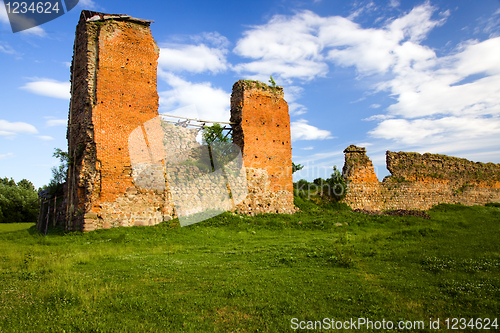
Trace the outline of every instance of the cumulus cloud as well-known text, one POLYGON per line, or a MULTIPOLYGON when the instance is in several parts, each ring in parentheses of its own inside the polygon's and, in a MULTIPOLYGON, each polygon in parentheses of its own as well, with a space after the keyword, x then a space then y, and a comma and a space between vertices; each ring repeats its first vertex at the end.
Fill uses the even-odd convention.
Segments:
POLYGON ((38 132, 36 128, 32 125, 24 122, 11 122, 4 120, 0 120, 0 136, 3 137, 12 138, 19 134, 25 133, 28 134, 37 134, 38 132))
POLYGON ((412 120, 402 119, 391 119, 382 121, 375 129, 370 132, 373 137, 392 140, 405 145, 414 146, 440 146, 441 150, 449 151, 457 148, 464 149, 476 145, 479 141, 488 140, 495 144, 500 143, 500 118, 485 118, 470 116, 472 117, 446 117, 435 119, 429 119, 425 118, 412 120))
POLYGON ((370 134, 375 137, 388 139, 402 144, 418 146, 433 144, 440 144, 440 149, 449 150, 456 146, 465 147, 474 142, 479 146, 484 147, 480 141, 487 138, 492 142, 500 142, 500 64, 497 56, 500 52, 500 36, 480 42, 472 41, 461 46, 454 54, 439 58, 435 56, 430 60, 417 61, 410 66, 395 67, 393 72, 395 76, 392 80, 380 84, 379 88, 389 91, 398 101, 388 107, 388 116, 396 119, 383 120, 370 134))
POLYGON ((162 69, 168 71, 178 72, 185 71, 195 73, 211 72, 215 74, 224 71, 228 69, 228 64, 226 58, 228 41, 226 37, 222 36, 216 32, 210 33, 203 33, 199 35, 189 36, 190 41, 197 44, 175 43, 168 43, 161 46, 158 66, 162 69))
POLYGON ((292 141, 305 140, 317 140, 332 139, 333 137, 330 131, 320 129, 314 126, 308 124, 308 121, 304 119, 299 120, 291 123, 291 137, 292 141))
MULTIPOLYGON (((323 18, 312 13, 300 13, 286 21, 300 25, 309 36, 300 38, 307 40, 311 40, 317 43, 317 48, 310 47, 309 59, 318 63, 332 63, 337 66, 353 66, 360 76, 371 76, 374 82, 378 76, 380 82, 373 87, 375 92, 386 91, 397 101, 387 108, 387 114, 375 115, 366 119, 379 122, 369 134, 373 137, 394 141, 399 144, 418 146, 424 143, 437 144, 444 149, 465 138, 477 144, 486 136, 491 140, 498 142, 498 117, 500 117, 500 63, 497 58, 500 53, 500 37, 494 37, 484 41, 469 41, 462 44, 451 54, 439 57, 432 49, 423 43, 432 30, 444 24, 451 13, 447 11, 439 14, 435 20, 437 9, 427 2, 390 21, 380 28, 364 28, 350 19, 337 16, 323 18), (305 19, 314 16, 315 20, 305 19)), ((380 108, 379 104, 372 104, 370 108, 380 108)), ((268 51, 276 48, 272 45, 267 45, 268 51)), ((361 10, 371 9, 367 7, 361 10)))
MULTIPOLYGON (((355 66, 361 74, 385 73, 395 64, 398 56, 405 56, 407 61, 412 61, 414 57, 429 57, 430 53, 428 48, 416 44, 425 38, 434 27, 444 24, 446 20, 446 13, 440 20, 432 20, 431 16, 435 10, 428 2, 414 8, 410 13, 391 21, 381 29, 365 29, 348 18, 338 16, 322 17, 310 11, 303 11, 291 16, 276 15, 266 24, 253 27, 244 33, 244 37, 239 40, 233 51, 240 56, 253 59, 253 61, 238 64, 233 68, 238 72, 267 76, 273 74, 286 80, 297 78, 307 80, 327 75, 329 62, 342 66, 355 66), (394 51, 405 41, 411 42, 398 55, 394 51)), ((362 11, 376 10, 375 3, 371 2, 358 9, 358 16, 362 11)))
POLYGON ((36 79, 35 81, 29 82, 21 88, 38 95, 46 96, 56 98, 70 100, 70 82, 63 82, 45 78, 41 79, 36 79))
POLYGON ((237 65, 233 68, 240 73, 260 74, 265 76, 274 75, 284 79, 299 78, 308 80, 318 76, 324 76, 328 71, 328 67, 321 52, 323 47, 317 35, 319 24, 323 21, 319 16, 309 11, 305 11, 291 17, 278 15, 272 18, 267 24, 253 27, 244 33, 244 37, 238 41, 233 51, 240 56, 255 60, 237 65))
POLYGON ((230 115, 230 93, 219 88, 213 87, 211 83, 206 82, 202 83, 193 83, 185 80, 173 74, 160 69, 158 72, 160 78, 173 88, 170 90, 159 92, 160 100, 160 112, 180 116, 217 121, 229 121, 230 115))
POLYGON ((209 72, 216 73, 221 72, 227 69, 227 62, 225 57, 226 51, 214 48, 209 48, 208 46, 201 44, 203 45, 170 45, 172 46, 160 49, 159 67, 165 70, 174 71, 186 71, 196 73, 209 72))

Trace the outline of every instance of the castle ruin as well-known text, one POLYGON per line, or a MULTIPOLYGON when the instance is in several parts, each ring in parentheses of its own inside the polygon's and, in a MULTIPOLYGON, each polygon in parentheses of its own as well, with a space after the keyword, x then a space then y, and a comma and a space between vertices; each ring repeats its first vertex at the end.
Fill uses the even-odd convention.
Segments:
MULTIPOLYGON (((196 142, 197 129, 187 129, 165 124, 158 113, 157 66, 159 51, 149 28, 151 21, 133 18, 129 16, 82 11, 76 32, 71 73, 71 98, 67 131, 69 164, 65 195, 65 226, 67 230, 91 230, 123 226, 155 225, 164 221, 202 213, 206 209, 216 207, 211 217, 221 210, 253 215, 260 213, 294 213, 291 150, 290 118, 282 87, 272 87, 257 81, 241 80, 234 84, 231 99, 231 122, 233 142, 231 161, 216 168, 212 150, 196 142), (207 166, 199 161, 208 161, 207 166)), ((344 201, 353 208, 372 210, 407 209, 428 209, 439 203, 481 204, 500 201, 500 165, 491 163, 483 164, 442 155, 387 152, 387 166, 392 175, 380 183, 364 148, 351 146, 345 150, 343 174, 349 182, 349 191, 344 201)))
POLYGON ((202 158, 206 153, 195 141, 196 133, 163 125, 158 113, 157 66, 159 51, 149 28, 151 21, 133 18, 129 16, 83 11, 76 30, 73 60, 71 68, 71 97, 67 134, 70 163, 68 172, 66 198, 66 229, 88 231, 119 226, 154 225, 175 217, 178 213, 189 214, 189 199, 209 206, 215 203, 202 201, 209 197, 222 209, 251 214, 270 212, 277 213, 294 213, 296 209, 293 204, 290 122, 287 104, 281 87, 271 87, 256 81, 241 80, 235 83, 231 99, 231 118, 234 142, 240 148, 245 176, 228 179, 228 172, 209 174, 198 167, 193 159, 202 158), (190 189, 177 186, 179 177, 183 177, 190 189), (245 193, 236 193, 236 189, 244 186, 245 193))

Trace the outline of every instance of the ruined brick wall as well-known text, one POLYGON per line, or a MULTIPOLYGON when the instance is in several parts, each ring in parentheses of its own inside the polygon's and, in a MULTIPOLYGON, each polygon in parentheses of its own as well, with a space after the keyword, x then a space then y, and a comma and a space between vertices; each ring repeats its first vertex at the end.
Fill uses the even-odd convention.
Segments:
POLYGON ((152 37, 148 21, 140 20, 123 15, 110 15, 87 11, 83 11, 77 27, 72 68, 72 94, 68 126, 68 146, 71 162, 68 174, 67 228, 73 230, 89 230, 116 225, 143 224, 154 224, 163 221, 159 211, 165 199, 163 193, 149 193, 139 190, 134 186, 131 174, 131 165, 128 148, 128 139, 132 131, 142 124, 158 115, 158 96, 156 91, 158 48, 152 37), (116 209, 116 201, 125 201, 131 208, 125 212, 116 209))
POLYGON ((400 181, 414 181, 449 184, 454 187, 458 188, 462 186, 469 185, 484 187, 500 188, 500 168, 498 164, 490 163, 473 162, 466 159, 430 153, 421 154, 409 152, 388 152, 386 156, 387 169, 392 173, 392 178, 396 178, 400 181))
POLYGON ((232 99, 232 121, 238 124, 234 127, 235 141, 242 149, 245 173, 241 175, 238 163, 231 162, 223 171, 208 170, 201 160, 209 160, 207 146, 200 146, 195 139, 197 132, 163 123, 158 114, 158 95, 156 90, 158 49, 149 29, 150 21, 136 19, 129 16, 83 11, 77 27, 71 71, 71 99, 67 134, 70 163, 68 172, 66 198, 66 229, 88 231, 103 228, 139 225, 154 225, 179 215, 205 213, 201 211, 212 206, 222 210, 237 210, 242 213, 252 214, 266 212, 294 213, 292 185, 290 125, 287 105, 283 98, 282 88, 272 88, 255 81, 240 81, 235 84, 232 99))
POLYGON ((500 202, 500 164, 472 162, 465 159, 435 154, 425 154, 387 151, 386 155, 387 167, 392 174, 381 182, 373 179, 374 175, 372 163, 366 155, 366 149, 350 145, 345 151, 345 162, 343 173, 349 182, 349 191, 344 201, 353 208, 372 210, 419 209, 426 210, 439 203, 460 203, 466 205, 484 204, 490 202, 500 202))
POLYGON ((234 84, 231 99, 231 120, 233 124, 233 140, 242 150, 244 166, 247 170, 248 196, 238 207, 238 211, 244 213, 294 213, 296 209, 293 204, 293 191, 290 122, 287 103, 284 99, 282 87, 271 87, 259 81, 241 80, 234 84))

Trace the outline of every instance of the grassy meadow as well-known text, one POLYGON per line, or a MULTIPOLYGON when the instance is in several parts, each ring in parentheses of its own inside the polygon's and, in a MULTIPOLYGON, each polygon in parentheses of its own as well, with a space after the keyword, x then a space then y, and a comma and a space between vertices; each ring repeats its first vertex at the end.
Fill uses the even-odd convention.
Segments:
MULTIPOLYGON (((439 205, 429 211, 431 218, 400 216, 371 216, 355 213, 340 205, 319 205, 297 198, 296 203, 303 211, 293 215, 266 214, 253 217, 225 213, 210 220, 182 228, 175 221, 152 227, 117 228, 86 233, 66 233, 52 229, 45 238, 28 225, 0 224, 0 332, 298 332, 307 330, 292 330, 292 321, 322 321, 325 317, 344 321, 366 317, 373 321, 424 321, 426 326, 422 331, 435 331, 428 328, 429 319, 440 319, 442 330, 445 318, 500 318, 500 207, 439 205)), ((472 331, 468 328, 456 331, 472 331)))

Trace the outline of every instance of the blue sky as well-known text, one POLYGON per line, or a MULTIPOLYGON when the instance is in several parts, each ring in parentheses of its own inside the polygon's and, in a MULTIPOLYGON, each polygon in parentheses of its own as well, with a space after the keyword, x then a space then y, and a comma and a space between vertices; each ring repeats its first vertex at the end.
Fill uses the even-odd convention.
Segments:
POLYGON ((117 1, 81 0, 76 8, 57 19, 24 32, 12 34, 3 4, 0 0, 0 177, 27 178, 38 187, 48 183, 51 177, 50 169, 59 163, 52 155, 55 147, 66 149, 66 127, 69 102, 69 67, 72 56, 75 28, 82 9, 123 14, 156 21, 151 26, 153 36, 161 49, 158 70, 158 90, 160 98, 160 112, 224 121, 229 119, 229 99, 233 83, 239 79, 258 79, 267 83, 270 75, 284 88, 291 115, 293 161, 307 166, 295 177, 310 179, 329 176, 333 165, 343 167, 343 149, 352 144, 365 146, 380 180, 389 173, 385 167, 385 150, 439 153, 467 158, 476 161, 500 163, 500 0, 399 1, 395 0, 365 1, 307 0, 199 1, 117 1))

